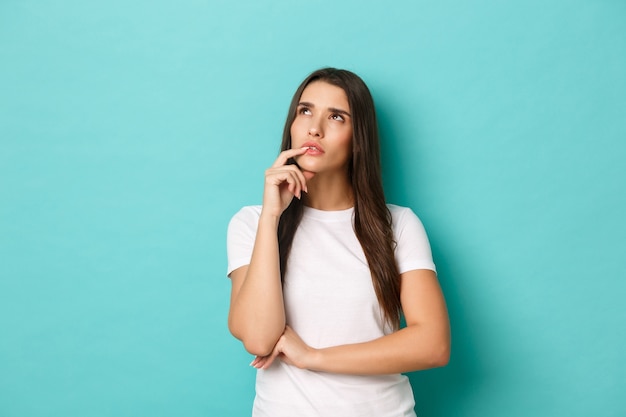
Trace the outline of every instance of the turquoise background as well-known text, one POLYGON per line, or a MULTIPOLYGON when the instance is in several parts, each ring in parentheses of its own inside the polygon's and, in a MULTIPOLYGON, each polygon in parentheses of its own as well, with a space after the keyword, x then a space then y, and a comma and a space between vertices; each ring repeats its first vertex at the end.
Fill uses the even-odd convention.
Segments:
POLYGON ((446 368, 411 374, 419 416, 624 416, 626 259, 626 2, 617 0, 324 2, 260 1, 1 1, 0 6, 0 416, 247 416, 253 399, 254 370, 248 367, 251 358, 225 328, 230 285, 226 276, 225 232, 228 220, 241 205, 260 203, 263 172, 275 157, 289 100, 298 83, 312 70, 328 65, 353 69, 369 84, 378 106, 383 142, 384 178, 389 201, 414 208, 427 227, 454 329, 452 360, 446 368))

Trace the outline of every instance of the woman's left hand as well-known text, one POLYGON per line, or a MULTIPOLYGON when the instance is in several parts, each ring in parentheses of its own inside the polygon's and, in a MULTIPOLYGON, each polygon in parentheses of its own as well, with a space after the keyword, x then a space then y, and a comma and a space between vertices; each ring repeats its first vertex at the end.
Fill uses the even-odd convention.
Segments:
POLYGON ((310 369, 311 365, 316 349, 312 348, 304 343, 300 337, 287 325, 285 331, 279 339, 270 355, 262 357, 257 356, 250 365, 258 369, 268 369, 277 357, 284 362, 302 369, 310 369))

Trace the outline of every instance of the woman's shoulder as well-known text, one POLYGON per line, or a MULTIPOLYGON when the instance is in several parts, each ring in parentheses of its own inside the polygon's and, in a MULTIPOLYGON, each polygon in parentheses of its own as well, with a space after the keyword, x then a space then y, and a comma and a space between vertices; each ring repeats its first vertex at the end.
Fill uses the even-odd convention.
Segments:
POLYGON ((409 207, 400 206, 395 204, 387 203, 386 205, 394 219, 399 218, 408 214, 410 214, 415 215, 414 211, 409 207))
POLYGON ((260 205, 250 205, 248 206, 244 206, 242 207, 236 212, 234 216, 259 216, 261 212, 262 206, 260 205))
POLYGON ((232 217, 230 221, 231 224, 235 223, 256 224, 260 216, 262 205, 251 205, 249 206, 244 206, 237 211, 232 217))
POLYGON ((406 224, 416 224, 422 225, 421 221, 415 212, 410 207, 406 207, 388 203, 387 206, 392 216, 392 222, 395 227, 401 227, 406 224))

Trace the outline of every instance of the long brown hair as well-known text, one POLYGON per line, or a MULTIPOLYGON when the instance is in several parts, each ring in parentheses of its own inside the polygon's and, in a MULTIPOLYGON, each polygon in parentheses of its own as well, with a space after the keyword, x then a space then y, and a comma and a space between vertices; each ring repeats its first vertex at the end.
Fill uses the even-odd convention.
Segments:
MULTIPOLYGON (((400 278, 394 254, 395 245, 392 227, 392 218, 385 202, 381 174, 379 140, 377 122, 374 104, 370 91, 360 77, 350 71, 331 68, 323 68, 312 73, 300 84, 291 101, 283 133, 281 150, 291 149, 291 126, 296 116, 296 110, 303 91, 313 81, 322 81, 342 88, 347 96, 353 123, 352 158, 347 170, 354 194, 354 227, 355 233, 362 247, 371 272, 373 285, 385 319, 396 330, 399 326, 401 309, 400 296, 400 278)), ((289 206, 281 215, 278 230, 281 274, 284 278, 287 261, 295 232, 302 218, 303 206, 301 200, 294 198, 289 206)), ((292 159, 288 163, 296 163, 292 159)))

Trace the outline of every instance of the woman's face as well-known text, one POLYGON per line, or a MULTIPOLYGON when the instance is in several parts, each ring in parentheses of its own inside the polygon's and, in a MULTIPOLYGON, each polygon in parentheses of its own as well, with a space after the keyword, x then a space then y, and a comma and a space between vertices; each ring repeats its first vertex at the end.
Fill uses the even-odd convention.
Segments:
POLYGON ((306 153, 295 158, 301 169, 317 173, 340 173, 345 175, 350 160, 352 156, 352 142, 353 130, 351 113, 347 97, 343 89, 323 81, 314 81, 307 86, 302 93, 290 131, 292 144, 292 148, 310 147, 306 153))

